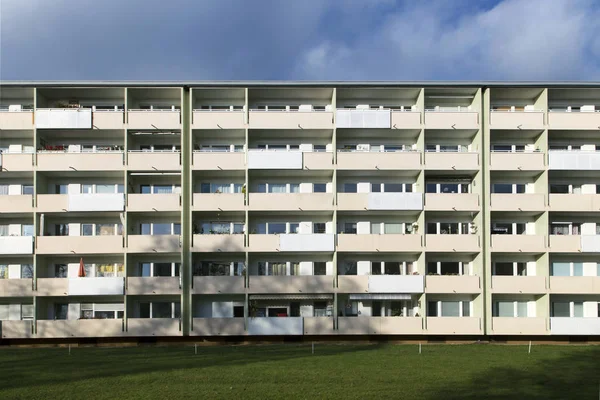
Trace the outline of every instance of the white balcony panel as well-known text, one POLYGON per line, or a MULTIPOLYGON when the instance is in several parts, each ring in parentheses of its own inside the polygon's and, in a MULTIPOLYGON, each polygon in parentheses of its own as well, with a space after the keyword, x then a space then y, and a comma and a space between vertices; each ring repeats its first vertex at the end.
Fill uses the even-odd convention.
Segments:
POLYGON ((424 293, 424 281, 423 276, 412 275, 402 276, 389 276, 382 275, 378 276, 369 276, 368 287, 368 291, 371 293, 424 293))
POLYGON ((278 236, 280 241, 279 247, 279 251, 297 251, 320 252, 334 252, 334 234, 282 234, 278 236))
POLYGON ((582 235, 581 238, 581 246, 582 252, 600 252, 600 235, 582 235))
POLYGON ((550 321, 551 335, 600 335, 600 318, 583 318, 552 317, 550 321))
POLYGON ((303 155, 301 151, 250 151, 248 154, 248 169, 303 169, 303 155))
POLYGON ((124 278, 120 277, 101 277, 99 278, 84 277, 80 278, 68 278, 68 296, 87 295, 124 295, 124 278))
POLYGON ((124 194, 120 193, 116 193, 112 194, 108 193, 102 193, 98 194, 68 194, 68 211, 124 211, 124 194))
POLYGON ((92 109, 38 109, 35 113, 36 128, 41 129, 92 129, 92 109))
POLYGON ((593 152, 561 151, 553 151, 549 153, 549 168, 557 170, 600 170, 600 152, 593 152))
POLYGON ((423 198, 421 193, 368 193, 368 210, 423 210, 423 198))
POLYGON ((257 318, 252 318, 248 319, 248 335, 303 335, 303 317, 259 317, 257 318))
POLYGON ((11 255, 24 254, 33 254, 33 237, 29 236, 8 236, 4 237, 0 237, 0 254, 4 255, 13 254, 11 255))
POLYGON ((382 128, 391 129, 391 112, 389 109, 381 110, 358 110, 338 109, 336 113, 336 128, 382 128))

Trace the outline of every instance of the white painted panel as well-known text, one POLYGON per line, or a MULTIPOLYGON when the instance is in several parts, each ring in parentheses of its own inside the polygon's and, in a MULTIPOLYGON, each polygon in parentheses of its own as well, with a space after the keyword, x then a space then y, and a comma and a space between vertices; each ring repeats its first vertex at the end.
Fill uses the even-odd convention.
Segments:
POLYGON ((586 317, 598 317, 598 302, 594 301, 586 301, 584 302, 583 303, 583 316, 586 317))
POLYGON ((120 277, 104 277, 102 278, 68 278, 68 296, 81 295, 124 295, 124 278, 120 277))
POLYGON ((370 275, 371 265, 370 261, 358 261, 357 264, 357 275, 370 275))
POLYGON ((0 254, 33 254, 33 237, 25 236, 9 236, 7 237, 0 237, 0 254))
POLYGON ((92 129, 92 109, 38 109, 35 113, 36 128, 41 129, 92 129))
POLYGON ((313 262, 310 262, 304 261, 299 263, 299 274, 303 276, 306 276, 313 275, 313 262))
POLYGON ((8 195, 21 195, 22 191, 22 185, 18 184, 9 184, 8 191, 8 195))
POLYGON ((536 317, 536 309, 537 309, 535 301, 528 301, 527 304, 527 317, 536 317))
POLYGON ((334 251, 334 234, 283 234, 279 235, 280 240, 279 251, 334 251))
POLYGON ((212 303, 210 302, 198 302, 195 307, 195 311, 194 313, 195 317, 204 318, 212 318, 212 303))
POLYGON ((14 264, 12 265, 8 265, 8 279, 20 279, 21 277, 21 265, 19 264, 14 264))
POLYGON ((350 120, 351 110, 347 110, 339 109, 336 112, 336 127, 339 128, 349 128, 350 126, 350 120))
POLYGON ((389 109, 375 110, 362 109, 354 110, 350 110, 338 109, 336 113, 336 127, 341 128, 384 128, 388 129, 391 128, 391 112, 389 109))
POLYGON ((379 276, 369 276, 368 287, 369 293, 424 293, 424 285, 423 276, 418 275, 394 276, 379 275, 379 276))
POLYGON ((301 305, 300 308, 300 316, 303 317, 313 317, 313 306, 311 305, 301 305))
POLYGON ((120 193, 109 193, 105 194, 68 194, 68 211, 124 211, 124 194, 120 193))
POLYGON ((80 318, 81 314, 81 308, 80 303, 69 303, 68 306, 68 314, 67 319, 72 320, 77 320, 80 318))
POLYGON ((249 335, 303 335, 303 318, 299 317, 258 317, 248 319, 248 331, 249 335))
POLYGON ((301 151, 249 151, 248 156, 248 169, 302 169, 303 163, 303 156, 301 151))
POLYGON ((550 169, 567 170, 600 170, 600 152, 580 152, 558 151, 549 152, 549 165, 550 169))
POLYGON ((581 238, 581 247, 583 252, 600 252, 600 235, 582 235, 581 238))
POLYGON ((368 193, 368 210, 422 210, 423 206, 422 193, 368 193))
POLYGON ((556 335, 600 335, 600 318, 579 318, 557 317, 550 318, 551 328, 551 334, 556 335))
POLYGON ((20 320, 21 318, 21 305, 19 304, 11 304, 9 305, 8 318, 10 320, 20 320))
POLYGON ((233 306, 232 302, 212 302, 212 318, 233 318, 233 306))

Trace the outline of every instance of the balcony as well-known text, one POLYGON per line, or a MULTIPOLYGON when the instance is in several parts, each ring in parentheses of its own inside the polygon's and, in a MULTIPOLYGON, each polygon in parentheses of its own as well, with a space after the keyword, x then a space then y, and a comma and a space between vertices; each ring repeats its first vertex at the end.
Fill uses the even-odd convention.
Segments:
POLYGON ((597 335, 600 331, 600 318, 589 317, 585 318, 552 317, 550 320, 550 333, 553 335, 597 335))
POLYGON ((244 194, 240 193, 194 193, 193 198, 192 211, 241 211, 245 210, 244 198, 244 194))
POLYGON ((481 290, 480 277, 478 276, 469 276, 465 275, 461 276, 443 276, 427 275, 425 281, 425 293, 455 294, 466 294, 481 293, 482 289, 481 290))
POLYGON ((181 195, 177 193, 172 193, 170 194, 127 194, 127 210, 130 211, 142 212, 151 211, 163 212, 170 211, 181 211, 181 195))
POLYGON ((179 110, 133 110, 129 109, 127 113, 128 125, 128 129, 137 129, 152 130, 156 129, 160 130, 169 129, 180 129, 181 121, 181 114, 179 110))
POLYGON ((249 128, 254 129, 333 129, 333 113, 328 111, 272 111, 250 110, 249 115, 249 128))
POLYGON ((199 235, 193 235, 193 242, 191 251, 196 252, 244 252, 244 235, 240 234, 201 234, 199 235))
POLYGON ((32 279, 0 279, 0 297, 28 297, 32 296, 32 286, 33 284, 32 279))
POLYGON ((21 153, 2 153, 0 156, 0 171, 16 172, 25 171, 33 171, 33 154, 21 153))
POLYGON ((450 193, 425 193, 425 211, 478 211, 480 208, 479 195, 474 193, 466 193, 462 194, 450 193))
POLYGON ((336 116, 336 128, 378 128, 391 129, 391 109, 337 109, 336 116))
POLYGON ((59 338, 82 337, 120 337, 124 336, 122 319, 105 319, 97 320, 93 319, 85 320, 82 319, 78 320, 37 320, 37 338, 59 338))
POLYGON ((124 112, 122 111, 107 110, 99 111, 97 110, 92 112, 92 125, 94 129, 103 129, 120 130, 124 128, 124 112))
POLYGON ((127 277, 127 295, 177 295, 181 294, 180 279, 179 277, 127 277))
POLYGON ((92 129, 92 110, 83 108, 71 109, 64 109, 60 108, 52 109, 44 109, 38 108, 35 112, 35 124, 37 129, 92 129))
POLYGON ((577 235, 549 235, 549 242, 550 252, 559 253, 577 253, 582 251, 581 242, 581 236, 577 235))
POLYGON ((501 294, 545 294, 547 290, 546 287, 546 277, 542 276, 492 276, 492 293, 501 294))
POLYGON ((521 152, 517 153, 503 152, 491 152, 490 159, 490 169, 493 171, 541 171, 545 170, 545 154, 541 152, 521 152))
POLYGON ((124 195, 119 193, 110 194, 106 193, 98 194, 70 194, 66 195, 46 194, 37 195, 37 212, 68 212, 117 211, 124 211, 124 195))
POLYGON ((337 157, 337 170, 421 170, 421 152, 338 152, 337 157))
POLYGON ((366 317, 361 316, 357 317, 338 317, 338 334, 343 335, 367 335, 371 334, 392 335, 408 335, 423 334, 423 318, 415 317, 366 317))
POLYGON ((122 171, 124 167, 124 154, 120 152, 92 153, 72 153, 64 152, 50 153, 42 152, 37 154, 37 165, 38 171, 122 171))
POLYGON ((547 319, 542 317, 528 317, 524 318, 504 317, 492 317, 492 333, 498 335, 544 335, 548 334, 547 327, 547 319))
POLYGON ((427 334, 439 335, 448 334, 471 335, 478 335, 482 333, 482 329, 481 318, 475 317, 427 317, 426 320, 427 334))
POLYGON ((69 291, 67 278, 37 278, 37 296, 47 296, 45 297, 54 296, 67 296, 69 291))
POLYGON ((154 336, 158 337, 173 336, 181 336, 180 319, 162 318, 129 318, 127 321, 127 330, 126 335, 135 337, 138 336, 154 336))
POLYGON ((467 170, 471 171, 475 170, 479 170, 480 166, 479 159, 479 153, 473 152, 425 152, 425 169, 430 170, 467 170))
POLYGON ((596 276, 574 276, 570 277, 560 276, 550 276, 550 293, 555 294, 596 294, 600 293, 600 277, 596 276))
POLYGON ((312 211, 333 210, 333 193, 249 193, 249 209, 253 211, 312 211))
POLYGON ((193 281, 192 294, 237 294, 244 293, 245 289, 244 278, 243 276, 194 276, 193 281))
POLYGON ((128 235, 128 252, 133 253, 179 253, 181 250, 181 239, 180 235, 128 235))
POLYGON ((338 210, 343 211, 383 210, 388 211, 418 211, 423 210, 423 193, 338 193, 338 210))
POLYGON ((245 122, 244 120, 245 112, 241 110, 239 111, 226 111, 228 110, 218 111, 212 110, 210 111, 194 110, 192 117, 192 129, 209 129, 213 130, 218 129, 245 129, 245 122))
POLYGON ((424 277, 419 275, 407 275, 403 276, 397 275, 380 275, 376 276, 369 276, 368 283, 368 291, 371 293, 424 293, 424 277))
POLYGON ((412 234, 385 234, 381 235, 377 234, 339 234, 337 238, 337 251, 344 252, 422 252, 422 235, 412 234))
POLYGON ((33 200, 32 195, 0 195, 0 209, 4 213, 31 213, 33 210, 33 200))
POLYGON ((329 170, 333 169, 333 154, 330 152, 303 152, 303 166, 305 170, 329 170))
POLYGON ((581 251, 584 252, 588 252, 599 253, 600 251, 600 235, 582 235, 581 238, 581 251))
POLYGON ((551 151, 549 154, 549 169, 554 170, 600 170, 600 151, 551 151))
POLYGON ((278 335, 303 335, 304 331, 303 322, 303 317, 257 317, 248 319, 248 335, 261 335, 265 336, 278 335))
POLYGON ((468 252, 475 253, 480 251, 480 239, 478 235, 470 234, 472 235, 463 234, 459 235, 443 234, 427 234, 425 237, 425 245, 427 251, 438 252, 468 252))
POLYGON ((492 211, 544 211, 546 207, 545 194, 499 194, 495 193, 491 195, 491 207, 492 211))
POLYGON ((306 294, 323 293, 332 293, 334 290, 333 284, 334 280, 334 276, 250 276, 248 293, 302 293, 306 294))
POLYGON ((178 171, 181 169, 180 158, 180 152, 128 152, 128 169, 132 170, 147 171, 178 171))
POLYGON ((33 321, 29 320, 4 320, 0 322, 0 330, 3 339, 29 339, 34 337, 33 330, 33 321))
POLYGON ((340 293, 368 293, 369 289, 369 276, 365 275, 359 275, 355 276, 349 275, 339 275, 338 278, 338 287, 337 291, 340 293))
POLYGON ((600 195, 592 194, 550 194, 549 197, 550 211, 581 212, 596 212, 600 210, 600 195))
POLYGON ((571 130, 597 130, 600 125, 600 113, 596 112, 561 112, 553 111, 548 113, 548 124, 550 129, 571 130))
POLYGON ((333 324, 334 322, 332 317, 304 317, 303 320, 304 331, 304 335, 323 335, 334 334, 338 333, 333 329, 333 324))
POLYGON ((195 151, 193 154, 193 160, 192 170, 202 170, 219 171, 223 170, 227 171, 234 170, 245 170, 245 153, 241 152, 231 152, 227 153, 221 152, 213 152, 195 151))
POLYGON ((393 129, 407 129, 414 130, 421 129, 421 112, 417 110, 413 111, 399 111, 393 110, 391 113, 391 124, 393 129))
POLYGON ((112 254, 123 253, 123 236, 118 235, 104 236, 38 236, 36 239, 36 252, 39 254, 112 254))
POLYGON ((245 327, 244 318, 193 318, 192 323, 192 328, 190 332, 190 336, 241 336, 246 334, 245 327))
POLYGON ((334 252, 334 234, 289 234, 271 235, 249 234, 249 252, 277 252, 281 251, 286 252, 334 252))
POLYGON ((298 150, 286 151, 280 151, 272 150, 274 151, 250 150, 248 153, 248 169, 271 170, 303 170, 303 152, 298 150))
POLYGON ((431 111, 425 110, 425 129, 438 129, 449 130, 462 129, 475 130, 479 129, 479 113, 475 111, 431 111))
POLYGON ((491 252, 502 252, 515 253, 519 252, 530 253, 543 253, 547 251, 546 242, 546 236, 540 235, 493 235, 491 237, 491 252))
POLYGON ((0 111, 0 130, 33 130, 33 112, 30 110, 23 110, 12 112, 0 111))
POLYGON ((539 111, 517 111, 513 112, 509 111, 492 111, 490 114, 490 129, 527 130, 544 130, 544 111, 539 111))
POLYGON ((75 296, 100 295, 124 295, 124 278, 120 277, 100 277, 96 278, 90 277, 80 278, 68 278, 68 296, 75 296))
POLYGON ((0 255, 26 255, 33 254, 33 237, 27 236, 2 236, 0 239, 0 255))

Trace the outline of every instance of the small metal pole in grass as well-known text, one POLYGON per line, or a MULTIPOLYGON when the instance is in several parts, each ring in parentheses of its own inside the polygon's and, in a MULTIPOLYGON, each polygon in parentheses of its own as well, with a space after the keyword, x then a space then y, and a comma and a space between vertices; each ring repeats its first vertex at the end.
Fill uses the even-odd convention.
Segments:
POLYGON ((197 344, 195 344, 195 355, 197 355, 197 344))
POLYGON ((68 354, 71 355, 71 345, 69 342, 68 349, 68 354))
POLYGON ((422 352, 422 346, 420 341, 419 343, 419 354, 423 353, 422 352))
POLYGON ((314 340, 312 343, 312 354, 314 354, 314 340))
POLYGON ((530 354, 531 353, 532 341, 530 341, 529 344, 528 354, 530 354))

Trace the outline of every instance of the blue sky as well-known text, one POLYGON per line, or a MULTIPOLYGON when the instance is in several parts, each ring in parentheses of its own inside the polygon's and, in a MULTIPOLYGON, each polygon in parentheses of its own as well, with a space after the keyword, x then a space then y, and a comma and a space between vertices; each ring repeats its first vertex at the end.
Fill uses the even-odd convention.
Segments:
POLYGON ((594 0, 290 0, 0 0, 0 80, 563 80, 600 80, 600 1, 594 0))

